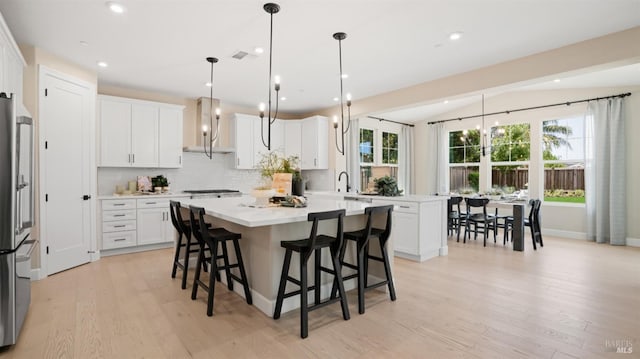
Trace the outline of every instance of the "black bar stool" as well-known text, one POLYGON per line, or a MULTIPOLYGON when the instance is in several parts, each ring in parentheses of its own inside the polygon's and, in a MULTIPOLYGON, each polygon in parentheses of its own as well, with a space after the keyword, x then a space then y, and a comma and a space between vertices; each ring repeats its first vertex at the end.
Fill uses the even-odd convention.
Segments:
MULTIPOLYGON (((189 258, 191 253, 198 253, 199 249, 197 241, 191 237, 191 225, 189 220, 183 220, 182 215, 180 210, 181 206, 180 202, 176 201, 170 200, 170 212, 172 223, 179 235, 177 240, 172 270, 171 277, 175 279, 177 270, 179 267, 183 271, 181 287, 182 289, 186 288, 187 275, 189 264, 189 258), (184 263, 185 264, 179 263, 181 248, 185 248, 184 263), (192 249, 191 246, 195 246, 192 249)), ((203 263, 203 270, 207 271, 206 263, 203 263)), ((220 275, 216 272, 218 279, 220 275)), ((208 222, 207 227, 211 226, 208 222)))
POLYGON ((241 238, 241 234, 230 232, 223 228, 207 228, 204 218, 205 211, 203 207, 190 206, 190 219, 192 228, 197 228, 193 232, 199 244, 199 252, 192 292, 191 299, 196 300, 198 287, 201 287, 208 292, 207 309, 207 315, 212 317, 215 285, 214 273, 225 269, 228 289, 233 292, 233 279, 243 285, 246 300, 249 305, 253 303, 244 266, 241 252, 238 240, 241 238), (210 263, 211 269, 209 277, 209 283, 207 284, 200 280, 201 265, 206 258, 205 251, 208 247, 210 254, 210 263), (228 256, 227 241, 233 241, 237 263, 231 264, 228 256), (238 268, 240 272, 240 277, 230 272, 231 268, 238 268), (223 259, 224 266, 217 265, 218 259, 223 259), (219 243, 222 248, 222 254, 218 254, 219 243))
POLYGON ((348 321, 350 317, 346 296, 343 285, 339 255, 343 240, 343 219, 346 212, 343 208, 342 210, 313 213, 308 213, 308 221, 313 221, 311 232, 309 238, 305 239, 281 242, 281 246, 286 249, 281 277, 273 319, 279 319, 284 299, 295 295, 300 295, 301 324, 301 337, 305 339, 308 335, 308 312, 320 308, 337 301, 341 302, 343 318, 348 321), (320 278, 321 271, 335 275, 334 282, 340 295, 337 299, 335 296, 321 303, 320 294, 321 285, 320 278), (335 237, 324 235, 317 235, 318 223, 322 220, 329 220, 337 218, 337 232, 335 237), (293 250, 300 254, 300 280, 296 279, 288 275, 293 250), (307 283, 307 263, 315 250, 315 267, 314 286, 309 287, 307 283), (326 247, 330 248, 333 269, 321 266, 321 250, 326 247), (297 285, 301 288, 290 293, 285 293, 287 280, 297 285), (314 304, 309 307, 307 301, 308 290, 314 290, 314 304))
MULTIPOLYGON (((340 261, 342 266, 356 270, 355 274, 344 277, 344 281, 351 279, 357 278, 358 298, 358 304, 359 314, 365 313, 364 296, 365 291, 387 285, 391 301, 396 301, 396 294, 391 271, 386 243, 389 238, 392 226, 392 217, 393 205, 383 206, 369 207, 365 208, 365 213, 368 217, 366 227, 358 231, 344 233, 345 241, 340 251, 340 261), (368 263, 369 259, 378 261, 383 263, 385 272, 386 280, 368 286, 368 263), (347 240, 355 241, 356 245, 357 262, 355 265, 344 261, 347 240), (373 256, 369 254, 369 242, 372 237, 378 238, 381 253, 381 257, 373 256), (386 224, 384 229, 374 228, 372 222, 374 215, 386 215, 386 224)), ((332 297, 335 295, 336 283, 334 282, 332 293, 332 297)))

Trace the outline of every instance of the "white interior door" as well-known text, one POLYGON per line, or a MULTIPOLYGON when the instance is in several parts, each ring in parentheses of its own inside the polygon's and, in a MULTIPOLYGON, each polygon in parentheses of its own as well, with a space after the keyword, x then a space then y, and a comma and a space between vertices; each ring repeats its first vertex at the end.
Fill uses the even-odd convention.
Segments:
POLYGON ((40 152, 41 169, 40 178, 43 195, 40 199, 41 211, 41 234, 45 248, 47 274, 51 274, 89 262, 92 233, 92 212, 95 204, 92 196, 92 158, 95 154, 94 143, 95 94, 92 88, 71 81, 41 68, 41 74, 40 127, 41 143, 45 145, 40 152))

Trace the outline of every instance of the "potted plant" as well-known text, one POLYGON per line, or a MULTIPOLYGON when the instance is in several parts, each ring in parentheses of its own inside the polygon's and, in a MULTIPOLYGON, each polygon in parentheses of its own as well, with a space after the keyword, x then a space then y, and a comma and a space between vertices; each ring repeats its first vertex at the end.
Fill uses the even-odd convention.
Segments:
POLYGON ((157 176, 152 178, 152 185, 155 192, 168 192, 169 190, 169 183, 167 178, 163 175, 159 175, 157 176))
POLYGON ((374 179, 375 188, 379 195, 386 196, 400 196, 404 190, 398 190, 397 182, 395 178, 387 175, 380 178, 374 179))
POLYGON ((285 192, 295 195, 302 196, 304 189, 304 181, 298 166, 299 160, 298 156, 290 156, 286 157, 278 152, 274 151, 261 154, 263 155, 257 167, 260 171, 264 183, 263 187, 267 187, 271 188, 271 183, 274 179, 274 175, 278 173, 291 174, 291 190, 285 189, 285 192))

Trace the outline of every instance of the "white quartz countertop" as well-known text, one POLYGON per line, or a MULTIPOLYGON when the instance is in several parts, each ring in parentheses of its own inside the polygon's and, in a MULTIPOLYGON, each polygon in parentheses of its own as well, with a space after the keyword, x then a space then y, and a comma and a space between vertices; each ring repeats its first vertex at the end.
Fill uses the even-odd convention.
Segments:
POLYGON ((151 194, 142 194, 122 195, 118 195, 114 194, 110 195, 99 195, 98 198, 99 200, 122 199, 139 199, 162 198, 170 198, 185 197, 190 198, 191 194, 180 192, 175 193, 151 194))
POLYGON ((348 192, 322 191, 307 191, 308 194, 315 197, 345 197, 362 199, 379 200, 398 202, 419 202, 417 203, 436 201, 446 201, 448 197, 446 196, 420 195, 385 196, 373 195, 366 195, 358 193, 348 192))
POLYGON ((340 209, 346 209, 346 216, 364 214, 364 208, 371 206, 371 204, 357 201, 349 201, 318 197, 308 198, 307 207, 302 208, 280 207, 252 208, 248 206, 255 202, 255 198, 245 195, 240 197, 214 198, 191 199, 181 201, 183 208, 192 205, 205 208, 205 213, 211 216, 249 227, 256 227, 297 222, 306 222, 308 213, 330 211, 340 209))

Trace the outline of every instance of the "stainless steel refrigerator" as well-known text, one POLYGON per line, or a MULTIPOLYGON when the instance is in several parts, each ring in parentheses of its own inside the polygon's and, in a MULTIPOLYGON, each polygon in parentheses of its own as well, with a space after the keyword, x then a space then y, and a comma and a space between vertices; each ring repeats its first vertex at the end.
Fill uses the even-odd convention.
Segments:
POLYGON ((30 255, 37 243, 31 232, 33 224, 34 211, 33 162, 33 124, 31 118, 16 115, 17 105, 15 96, 8 98, 4 93, 0 93, 0 347, 15 344, 23 324, 30 303, 31 275, 30 255))

